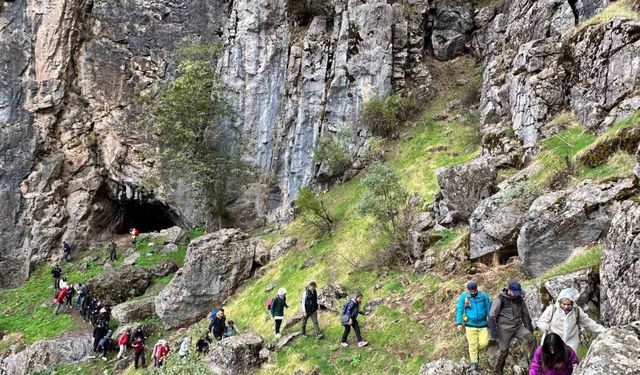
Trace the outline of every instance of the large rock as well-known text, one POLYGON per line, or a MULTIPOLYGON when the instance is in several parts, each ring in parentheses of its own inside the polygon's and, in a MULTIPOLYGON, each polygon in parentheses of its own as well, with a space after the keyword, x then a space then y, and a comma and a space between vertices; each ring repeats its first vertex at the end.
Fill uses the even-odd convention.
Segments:
POLYGON ((531 317, 533 323, 534 329, 537 325, 537 322, 542 314, 545 307, 545 303, 543 303, 540 283, 534 283, 534 284, 523 286, 524 299, 531 317))
POLYGON ((0 373, 8 375, 28 375, 43 371, 58 365, 79 362, 85 360, 92 350, 92 338, 90 333, 71 332, 65 334, 59 338, 48 340, 39 341, 31 345, 22 351, 8 356, 0 361, 0 373))
POLYGON ((341 308, 341 304, 340 300, 348 296, 348 294, 343 286, 338 284, 326 284, 322 286, 318 292, 318 303, 320 308, 335 312, 339 312, 341 308))
POLYGON ((601 314, 603 321, 611 325, 619 325, 629 323, 640 318, 640 272, 640 204, 629 201, 623 203, 622 207, 613 220, 605 242, 600 270, 601 290, 601 314))
POLYGON ((298 237, 290 236, 281 240, 272 246, 269 252, 271 260, 275 260, 291 249, 295 247, 298 241, 298 237))
POLYGON ((121 303, 132 297, 140 296, 144 293, 150 284, 152 275, 147 270, 132 266, 123 266, 109 271, 95 277, 87 282, 88 287, 92 295, 97 297, 102 301, 107 304, 113 305, 121 303))
POLYGON ((176 272, 179 268, 178 264, 173 260, 169 259, 165 259, 151 267, 147 270, 155 277, 164 277, 176 272))
POLYGON ((640 126, 636 127, 628 127, 617 130, 615 134, 598 138, 598 140, 587 148, 582 151, 576 156, 576 160, 592 168, 605 164, 612 155, 619 151, 625 152, 629 154, 634 154, 640 143, 640 126))
POLYGON ((138 321, 141 321, 153 316, 155 309, 155 295, 138 300, 130 301, 115 306, 112 310, 112 317, 117 321, 119 325, 122 325, 138 321))
POLYGON ((467 369, 469 365, 464 361, 455 362, 450 360, 444 359, 440 359, 436 361, 423 364, 420 369, 418 375, 467 375, 467 369))
POLYGON ((439 60, 449 60, 461 54, 465 51, 465 46, 474 27, 473 19, 474 11, 474 6, 472 2, 463 0, 446 0, 444 1, 435 1, 431 4, 432 28, 430 41, 434 57, 439 60))
POLYGON ((163 229, 158 232, 152 232, 141 235, 141 237, 147 237, 153 239, 158 238, 162 238, 164 244, 179 244, 183 242, 186 238, 186 231, 178 226, 174 226, 169 228, 163 229))
POLYGON ((526 183, 518 183, 503 190, 482 201, 474 211, 469 219, 470 229, 470 258, 475 259, 489 254, 496 253, 503 255, 511 255, 517 253, 516 243, 520 229, 525 219, 525 215, 531 204, 538 197, 526 183))
POLYGON ((640 374, 640 320, 625 326, 611 328, 599 335, 591 345, 587 354, 579 366, 574 372, 574 375, 636 375, 640 374))
POLYGON ((495 168, 488 158, 479 158, 465 164, 448 168, 441 168, 436 171, 436 177, 441 190, 436 199, 434 206, 434 210, 438 224, 448 224, 454 221, 466 221, 476 208, 479 203, 493 194, 496 184, 497 173, 495 168))
POLYGON ((207 365, 212 372, 217 375, 247 375, 251 373, 262 364, 264 359, 259 355, 265 344, 261 336, 255 333, 247 333, 228 338, 221 341, 211 349, 206 359, 207 365))
POLYGON ((155 303, 156 313, 160 318, 166 328, 171 328, 188 325, 204 317, 215 305, 219 305, 237 289, 251 274, 253 263, 254 251, 247 235, 236 229, 224 229, 217 232, 205 235, 194 240, 189 245, 183 267, 176 273, 172 280, 156 298, 155 303))
POLYGON ((598 290, 598 276, 594 273, 592 269, 588 268, 560 276, 549 279, 543 283, 544 288, 553 300, 555 300, 563 289, 570 288, 574 289, 576 292, 576 303, 585 309, 588 303, 595 297, 597 301, 596 291, 598 290))
POLYGON ((623 199, 634 193, 637 189, 635 180, 631 178, 623 179, 596 184, 588 180, 579 184, 576 188, 549 193, 535 200, 528 211, 525 221, 521 229, 517 242, 519 256, 522 261, 524 271, 530 276, 537 276, 560 264, 570 258, 574 251, 598 239, 606 233, 616 208, 615 202, 623 199))

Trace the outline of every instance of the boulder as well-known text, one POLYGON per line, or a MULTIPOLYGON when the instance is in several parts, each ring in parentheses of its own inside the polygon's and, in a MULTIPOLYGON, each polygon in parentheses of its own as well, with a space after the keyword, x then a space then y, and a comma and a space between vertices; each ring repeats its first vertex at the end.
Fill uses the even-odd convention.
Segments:
POLYGON ((97 276, 87 282, 88 287, 92 295, 96 296, 102 301, 111 305, 115 305, 123 302, 130 298, 142 295, 151 283, 151 273, 144 269, 133 266, 122 266, 97 276))
POLYGON ((611 325, 620 325, 629 323, 636 320, 640 317, 640 268, 640 203, 628 201, 623 203, 621 208, 612 221, 611 227, 605 241, 600 269, 601 293, 601 316, 603 321, 611 325))
POLYGON ((164 244, 170 244, 168 243, 178 244, 182 243, 187 238, 186 231, 181 228, 177 226, 161 230, 159 234, 164 240, 164 244))
POLYGON ((539 283, 535 283, 535 284, 523 286, 524 300, 526 304, 532 320, 535 329, 538 320, 542 314, 545 306, 542 300, 541 287, 543 286, 539 283))
POLYGON ((179 268, 178 264, 174 261, 170 259, 164 259, 152 267, 147 269, 154 277, 163 277, 176 272, 179 268))
POLYGON ((92 350, 92 340, 91 333, 71 332, 65 334, 58 338, 54 339, 39 341, 29 346, 25 349, 17 353, 8 356, 0 361, 0 369, 4 370, 9 375, 24 375, 37 373, 57 366, 63 364, 79 362, 85 360, 92 350))
POLYGON ((247 333, 228 338, 221 341, 216 345, 212 347, 206 358, 206 364, 213 374, 220 375, 246 375, 251 373, 264 362, 264 355, 261 356, 261 352, 265 345, 264 341, 261 336, 255 333, 247 333))
POLYGON ((591 345, 587 354, 578 367, 574 372, 574 375, 635 375, 640 374, 640 321, 637 321, 625 326, 611 328, 600 334, 591 345))
POLYGON ((474 7, 472 2, 464 1, 435 1, 431 4, 431 11, 433 19, 433 24, 430 43, 433 50, 433 54, 435 58, 442 61, 449 60, 461 54, 465 51, 465 45, 469 39, 471 33, 474 28, 473 18, 474 14, 474 7))
POLYGON ((420 369, 418 375, 466 375, 469 364, 464 361, 455 362, 447 359, 440 359, 436 361, 423 364, 420 369))
POLYGON ((341 307, 340 300, 344 298, 348 295, 345 289, 342 285, 336 284, 326 284, 318 291, 318 303, 321 309, 325 309, 331 311, 336 312, 340 311, 341 307))
POLYGON ((274 260, 278 258, 297 244, 299 238, 292 236, 290 236, 283 239, 278 242, 270 249, 269 254, 270 260, 274 260))
POLYGON ((269 260, 269 252, 266 248, 263 241, 258 239, 253 239, 254 251, 254 261, 257 265, 262 266, 266 265, 269 260))
POLYGON ((518 254, 522 262, 525 273, 530 276, 537 276, 564 262, 583 247, 599 239, 608 229, 617 205, 612 204, 629 196, 637 190, 637 183, 632 177, 596 184, 589 180, 584 181, 574 188, 550 193, 542 196, 535 200, 529 209, 517 240, 518 254))
POLYGON ((576 155, 576 160, 583 164, 593 168, 605 164, 611 155, 619 151, 623 151, 629 154, 633 154, 637 149, 640 142, 640 127, 627 127, 619 129, 614 135, 601 137, 594 143, 576 155))
POLYGON ((276 344, 275 345, 274 349, 277 351, 282 350, 282 349, 301 335, 300 331, 292 333, 291 333, 280 338, 276 344))
POLYGON ((595 295, 598 288, 598 280, 597 276, 592 269, 584 269, 564 275, 552 278, 543 283, 544 288, 551 298, 555 301, 560 292, 564 289, 569 288, 573 288, 577 293, 576 303, 585 309, 587 305, 595 295))
POLYGON ((493 194, 496 184, 497 175, 495 167, 491 164, 488 158, 479 158, 465 164, 448 168, 441 168, 436 171, 436 177, 441 190, 436 199, 434 206, 434 211, 436 215, 436 219, 439 224, 449 224, 455 221, 466 221, 476 208, 479 203, 493 194))
POLYGON ((237 229, 223 229, 216 232, 202 236, 192 241, 188 248, 183 267, 177 272, 171 281, 156 298, 155 303, 156 313, 160 318, 166 328, 174 328, 190 324, 206 316, 213 306, 221 304, 232 293, 247 279, 251 276, 254 254, 254 250, 251 246, 247 235, 237 229))
POLYGON ((128 255, 127 255, 123 261, 123 265, 126 266, 132 266, 136 264, 141 255, 138 251, 135 251, 128 255))
POLYGON ((123 325, 131 322, 141 321, 153 316, 155 309, 154 300, 155 302, 155 295, 138 300, 130 301, 115 306, 112 310, 112 315, 115 320, 117 320, 119 325, 123 325))
POLYGON ((531 204, 537 197, 526 183, 518 183, 504 189, 481 202, 469 218, 470 230, 470 258, 475 259, 489 254, 496 253, 503 255, 515 255, 517 251, 516 245, 519 231, 524 221, 525 215, 531 204))
POLYGON ((160 249, 160 252, 166 254, 175 252, 179 250, 179 246, 173 243, 168 243, 170 244, 167 244, 160 249))

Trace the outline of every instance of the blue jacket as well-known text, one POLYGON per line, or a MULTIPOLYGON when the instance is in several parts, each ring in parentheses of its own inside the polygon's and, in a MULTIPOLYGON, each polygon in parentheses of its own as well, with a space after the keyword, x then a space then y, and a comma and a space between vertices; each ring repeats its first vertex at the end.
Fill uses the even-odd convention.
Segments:
POLYGON ((463 325, 476 328, 484 328, 488 326, 488 319, 491 306, 491 300, 486 292, 479 292, 474 298, 469 292, 463 292, 458 299, 456 314, 456 325, 463 325), (469 306, 465 306, 465 299, 469 300, 469 306), (467 317, 466 321, 463 320, 463 315, 467 317))

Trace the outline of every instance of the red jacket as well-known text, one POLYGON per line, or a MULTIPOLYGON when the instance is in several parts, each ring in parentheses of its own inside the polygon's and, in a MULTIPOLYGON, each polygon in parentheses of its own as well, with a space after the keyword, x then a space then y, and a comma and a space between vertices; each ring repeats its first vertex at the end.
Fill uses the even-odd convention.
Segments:
POLYGON ((169 353, 170 349, 165 345, 157 345, 154 352, 154 358, 156 358, 160 359, 164 357, 169 353))
POLYGON ((59 292, 55 300, 58 304, 61 304, 65 302, 65 299, 67 295, 67 290, 66 288, 62 288, 59 292))
POLYGON ((136 340, 131 345, 134 351, 134 352, 139 353, 143 351, 144 349, 144 342, 140 340, 136 340))
POLYGON ((121 334, 121 335, 118 340, 118 345, 128 345, 129 343, 129 334, 125 332, 126 333, 121 334))

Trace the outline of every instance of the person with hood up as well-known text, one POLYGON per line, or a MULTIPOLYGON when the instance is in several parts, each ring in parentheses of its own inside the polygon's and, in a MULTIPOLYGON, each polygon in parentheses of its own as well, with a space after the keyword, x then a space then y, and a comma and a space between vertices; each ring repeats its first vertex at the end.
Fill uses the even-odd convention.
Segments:
POLYGON ((495 367, 495 375, 502 375, 507 356, 508 357, 511 341, 515 338, 526 343, 529 350, 529 359, 533 356, 534 351, 536 347, 536 340, 533 334, 533 328, 531 318, 524 299, 520 283, 514 281, 509 284, 507 289, 504 289, 502 294, 494 298, 490 311, 489 318, 489 327, 492 337, 498 338, 499 346, 499 355, 495 367))
POLYGON ((462 293, 458 299, 456 314, 456 322, 457 330, 461 332, 464 325, 468 345, 471 364, 470 371, 478 371, 479 352, 487 347, 489 339, 488 324, 488 319, 491 306, 491 301, 487 293, 478 291, 477 283, 471 279, 466 285, 467 291, 462 293))
POLYGON ((542 346, 538 347, 535 352, 533 358, 529 371, 529 375, 571 375, 575 366, 579 365, 579 360, 575 351, 562 340, 560 336, 554 333, 549 333, 543 340, 542 346))
POLYGON ((286 302, 286 294, 287 292, 285 288, 279 288, 277 295, 272 301, 270 311, 272 316, 275 321, 275 338, 281 338, 280 331, 281 325, 284 318, 284 309, 289 307, 286 302))
POLYGON ((154 360, 154 367, 158 368, 163 366, 164 362, 170 351, 170 349, 167 341, 161 338, 154 346, 152 355, 154 360))
POLYGON ((538 328, 543 332, 543 341, 546 334, 553 333, 558 334, 567 345, 577 352, 580 343, 579 330, 580 327, 591 331, 598 334, 602 333, 605 329, 604 327, 593 320, 576 304, 575 299, 576 291, 570 287, 560 292, 556 302, 546 308, 537 323, 538 328))
POLYGON ((179 353, 180 358, 185 358, 189 355, 190 349, 190 338, 191 337, 188 336, 184 337, 180 345, 179 353))
POLYGON ((126 349, 130 342, 131 329, 129 328, 122 333, 118 339, 119 351, 116 357, 118 359, 119 359, 123 358, 126 351, 126 349))
POLYGON ((352 327, 356 336, 358 347, 363 347, 369 344, 362 337, 357 319, 358 315, 367 315, 367 313, 360 310, 359 306, 362 301, 363 297, 362 293, 357 292, 354 298, 350 299, 344 306, 342 311, 341 322, 344 327, 344 331, 341 340, 341 347, 348 347, 348 337, 352 327))

